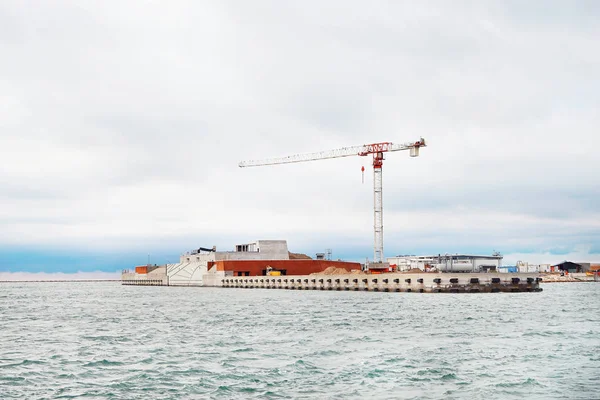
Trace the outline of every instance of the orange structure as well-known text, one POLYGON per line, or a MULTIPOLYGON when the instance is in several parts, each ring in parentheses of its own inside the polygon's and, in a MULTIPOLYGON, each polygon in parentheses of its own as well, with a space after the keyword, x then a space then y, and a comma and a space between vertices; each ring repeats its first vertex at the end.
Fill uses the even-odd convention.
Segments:
POLYGON ((147 274, 148 272, 148 266, 136 266, 135 268, 135 272, 138 274, 147 274))
POLYGON ((232 271, 234 276, 259 276, 266 275, 269 266, 273 271, 278 271, 283 275, 308 275, 312 273, 323 272, 327 267, 344 268, 349 272, 353 270, 361 270, 361 263, 338 261, 303 259, 297 259, 295 260, 224 260, 216 261, 210 266, 216 266, 217 271, 232 271))

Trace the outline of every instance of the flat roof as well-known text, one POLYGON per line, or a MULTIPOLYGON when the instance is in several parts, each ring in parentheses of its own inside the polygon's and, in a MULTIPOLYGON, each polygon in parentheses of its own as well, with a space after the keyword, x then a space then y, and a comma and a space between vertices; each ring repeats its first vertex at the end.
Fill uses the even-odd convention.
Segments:
POLYGON ((502 259, 504 256, 484 255, 461 254, 439 254, 435 255, 422 255, 418 256, 410 255, 399 255, 392 257, 387 258, 433 258, 431 259, 450 257, 464 257, 473 258, 496 259, 502 259))

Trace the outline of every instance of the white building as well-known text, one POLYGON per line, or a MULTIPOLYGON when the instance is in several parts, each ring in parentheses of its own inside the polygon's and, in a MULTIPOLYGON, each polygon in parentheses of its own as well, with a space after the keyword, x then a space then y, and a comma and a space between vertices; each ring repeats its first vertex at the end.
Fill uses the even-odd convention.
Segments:
POLYGON ((532 264, 528 262, 521 261, 517 261, 516 265, 518 273, 530 273, 549 272, 551 271, 550 264, 532 264))
POLYGON ((502 265, 502 261, 503 257, 498 252, 490 256, 480 255, 456 254, 443 254, 423 256, 404 256, 388 257, 387 261, 399 271, 407 271, 413 269, 419 269, 425 271, 452 272, 479 272, 498 271, 502 265))

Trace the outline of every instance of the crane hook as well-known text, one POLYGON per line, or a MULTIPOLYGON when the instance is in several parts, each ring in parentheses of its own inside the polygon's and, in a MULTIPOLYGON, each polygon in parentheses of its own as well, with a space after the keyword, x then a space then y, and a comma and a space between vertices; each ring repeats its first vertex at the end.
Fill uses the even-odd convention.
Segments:
POLYGON ((362 176, 362 182, 364 185, 364 173, 365 169, 363 165, 361 168, 362 176))

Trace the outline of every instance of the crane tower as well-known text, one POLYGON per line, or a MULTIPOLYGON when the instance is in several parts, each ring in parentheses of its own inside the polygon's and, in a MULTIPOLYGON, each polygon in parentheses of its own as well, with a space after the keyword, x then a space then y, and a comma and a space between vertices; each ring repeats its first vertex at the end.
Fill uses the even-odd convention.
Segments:
POLYGON ((243 161, 239 163, 239 167, 251 167, 284 164, 353 156, 364 156, 373 155, 374 182, 374 262, 379 263, 384 261, 383 248, 383 228, 382 167, 384 158, 383 153, 405 150, 410 150, 410 157, 418 157, 420 147, 426 146, 424 138, 420 138, 419 141, 401 144, 396 144, 389 142, 376 143, 359 146, 346 147, 338 149, 305 154, 300 154, 277 158, 243 161))

